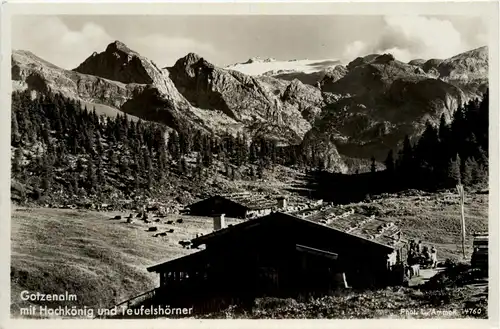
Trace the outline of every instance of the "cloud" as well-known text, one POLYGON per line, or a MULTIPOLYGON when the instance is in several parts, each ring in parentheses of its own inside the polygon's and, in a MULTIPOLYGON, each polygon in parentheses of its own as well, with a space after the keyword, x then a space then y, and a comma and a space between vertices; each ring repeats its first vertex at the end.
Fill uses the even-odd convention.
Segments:
POLYGON ((13 19, 12 38, 12 44, 14 49, 18 49, 29 50, 50 62, 67 69, 74 68, 93 52, 100 49, 104 49, 112 39, 103 28, 93 23, 85 23, 79 31, 71 31, 58 17, 28 16, 18 16, 13 19))
POLYGON ((478 31, 479 32, 474 35, 474 40, 477 44, 482 46, 487 45, 490 43, 489 27, 488 20, 484 19, 480 19, 476 27, 478 31))
POLYGON ((344 52, 344 57, 349 60, 372 53, 392 53, 398 60, 407 61, 418 58, 428 59, 431 58, 447 58, 469 49, 468 45, 457 30, 450 21, 436 18, 419 16, 385 16, 384 19, 385 26, 379 37, 370 42, 355 41, 347 46, 344 52), (350 59, 347 55, 351 55, 350 59))
POLYGON ((362 55, 363 54, 367 54, 365 53, 370 50, 368 48, 369 46, 365 42, 358 40, 347 45, 342 57, 345 59, 350 60, 362 55))
POLYGON ((137 35, 129 37, 124 37, 116 35, 110 35, 106 30, 96 23, 90 22, 85 23, 79 30, 70 30, 59 17, 29 16, 16 16, 13 21, 12 36, 12 44, 14 49, 30 50, 38 56, 54 64, 66 69, 72 69, 76 67, 94 52, 103 52, 108 44, 116 40, 124 42, 128 47, 149 58, 160 66, 171 66, 176 60, 190 52, 195 52, 209 60, 213 57, 217 57, 217 50, 209 44, 186 38, 174 37, 158 34, 137 35))
POLYGON ((476 39, 479 44, 483 44, 485 45, 489 43, 489 35, 486 33, 478 33, 480 34, 476 35, 476 39))

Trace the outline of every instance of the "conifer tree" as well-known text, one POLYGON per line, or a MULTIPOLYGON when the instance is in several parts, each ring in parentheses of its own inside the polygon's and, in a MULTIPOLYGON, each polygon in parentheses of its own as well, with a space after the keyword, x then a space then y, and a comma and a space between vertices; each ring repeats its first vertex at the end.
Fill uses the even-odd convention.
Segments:
MULTIPOLYGON (((186 158, 182 157, 181 162, 180 160, 181 168, 181 173, 188 175, 189 175, 187 163, 186 158)), ((200 163, 202 162, 200 161, 199 161, 200 163)))
POLYGON ((416 161, 416 165, 418 165, 418 170, 424 173, 426 177, 434 175, 434 170, 436 163, 436 157, 435 152, 438 148, 439 141, 438 137, 438 133, 431 123, 427 122, 426 128, 423 134, 420 138, 415 148, 414 156, 416 161))
POLYGON ((474 175, 473 176, 473 184, 477 184, 481 185, 489 183, 488 182, 488 170, 482 164, 478 163, 477 165, 477 169, 474 175))
POLYGON ((11 126, 11 142, 13 146, 18 146, 20 141, 20 136, 19 129, 16 112, 13 111, 12 113, 11 126))
POLYGON ((22 147, 18 147, 15 151, 14 153, 14 157, 12 161, 12 171, 14 175, 21 173, 22 169, 23 151, 22 147))
POLYGON ((137 194, 137 190, 140 188, 141 185, 140 176, 138 171, 134 171, 134 188, 136 191, 137 194))
POLYGON ((78 173, 74 172, 72 176, 71 183, 72 190, 75 195, 79 195, 79 177, 78 173))
POLYGON ((413 164, 413 148, 409 139, 408 135, 406 135, 403 143, 403 147, 399 155, 398 159, 399 163, 398 164, 398 168, 404 172, 407 173, 412 170, 413 164))
POLYGON ((96 172, 97 170, 97 184, 100 188, 101 189, 106 187, 107 180, 106 182, 106 176, 104 172, 104 166, 101 157, 98 157, 97 167, 96 172))
POLYGON ((95 192, 98 186, 98 181, 94 165, 90 160, 87 166, 86 181, 89 193, 90 192, 95 192))
POLYGON ((111 147, 108 152, 108 154, 109 164, 110 168, 114 168, 114 167, 118 166, 118 160, 116 152, 111 147))
POLYGON ((386 170, 391 173, 394 172, 395 165, 394 160, 393 150, 391 149, 388 153, 387 157, 384 163, 386 167, 386 170))
POLYGON ((461 184, 461 175, 460 168, 461 160, 459 154, 456 154, 455 159, 450 159, 450 160, 448 164, 448 173, 447 177, 448 183, 448 187, 452 187, 456 185, 457 184, 461 184))
MULTIPOLYGON (((124 177, 129 177, 130 173, 130 165, 126 158, 124 157, 123 156, 120 160, 119 166, 120 172, 124 177)), ((137 172, 139 170, 134 170, 134 172, 137 172)))
POLYGON ((77 159, 76 166, 76 171, 79 172, 83 172, 84 168, 83 162, 81 158, 80 157, 77 159))
POLYGON ((486 168, 488 168, 489 164, 489 161, 487 153, 485 152, 481 146, 479 146, 477 150, 478 158, 478 163, 486 168))
POLYGON ((147 172, 147 187, 149 191, 153 186, 153 171, 151 166, 150 166, 147 172))
POLYGON ((168 141, 168 150, 174 159, 179 160, 180 160, 181 152, 180 153, 179 140, 178 135, 176 131, 173 131, 170 135, 170 137, 168 141))
POLYGON ((263 177, 264 169, 265 166, 263 158, 258 161, 257 173, 257 177, 260 179, 264 178, 263 177))
POLYGON ((256 172, 254 166, 252 166, 254 165, 250 166, 250 176, 252 180, 255 180, 256 176, 256 172))
POLYGON ((439 131, 439 140, 442 142, 447 142, 449 137, 449 127, 446 121, 446 118, 444 112, 441 116, 440 120, 439 131))
POLYGON ((250 146, 249 155, 249 162, 251 163, 255 163, 257 160, 257 147, 255 143, 253 141, 250 146))
POLYGON ((203 166, 204 166, 203 162, 203 158, 201 154, 199 152, 196 159, 196 164, 193 171, 193 176, 197 179, 201 179, 201 177, 203 170, 203 166))
POLYGON ((478 170, 476 161, 472 157, 468 157, 464 163, 462 177, 462 181, 464 185, 468 186, 473 185, 476 179, 478 170))

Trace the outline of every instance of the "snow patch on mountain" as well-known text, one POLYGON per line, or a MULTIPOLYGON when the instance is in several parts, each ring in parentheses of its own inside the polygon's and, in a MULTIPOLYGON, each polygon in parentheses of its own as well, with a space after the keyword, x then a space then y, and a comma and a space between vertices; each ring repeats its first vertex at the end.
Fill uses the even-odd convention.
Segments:
POLYGON ((267 75, 271 75, 275 72, 278 74, 283 73, 298 72, 307 73, 307 74, 321 71, 333 66, 341 64, 340 60, 334 59, 325 59, 309 60, 311 59, 297 60, 281 61, 273 58, 267 59, 252 58, 243 63, 239 63, 227 66, 226 69, 238 71, 245 74, 256 76, 266 74, 267 75))

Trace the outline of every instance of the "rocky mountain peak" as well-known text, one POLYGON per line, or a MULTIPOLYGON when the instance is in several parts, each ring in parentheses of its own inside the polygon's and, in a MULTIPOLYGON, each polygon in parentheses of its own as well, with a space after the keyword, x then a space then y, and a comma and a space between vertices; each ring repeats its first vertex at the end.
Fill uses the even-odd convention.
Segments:
POLYGON ((488 86, 488 72, 489 68, 488 61, 488 47, 481 47, 457 55, 442 61, 436 69, 440 79, 460 88, 471 98, 481 98, 488 86))
POLYGON ((132 54, 137 55, 137 53, 129 48, 122 42, 118 40, 116 40, 108 45, 106 49, 106 52, 121 52, 128 53, 132 54))
POLYGON ((421 67, 426 61, 427 60, 423 59, 417 58, 419 59, 414 59, 409 61, 408 64, 410 65, 419 66, 421 67))
POLYGON ((200 62, 200 61, 208 65, 211 64, 206 61, 202 57, 195 53, 188 53, 187 55, 177 60, 172 69, 177 70, 188 70, 195 64, 200 62))
POLYGON ((374 58, 372 62, 376 64, 387 64, 393 61, 395 61, 395 57, 391 54, 389 53, 387 54, 383 54, 378 56, 374 58))
POLYGON ((354 60, 349 63, 348 64, 346 69, 351 70, 359 66, 367 64, 389 64, 392 62, 396 61, 395 57, 392 54, 389 53, 385 54, 373 54, 367 55, 363 57, 358 57, 354 60))
POLYGON ((330 84, 334 83, 344 77, 348 72, 347 68, 345 66, 341 65, 337 65, 336 67, 330 68, 325 71, 325 75, 323 79, 317 83, 320 85, 318 86, 321 87, 326 84, 330 84))
POLYGON ((169 72, 171 77, 174 77, 178 79, 183 76, 192 78, 196 76, 199 71, 205 69, 213 69, 214 66, 196 53, 188 53, 187 55, 181 58, 175 63, 173 67, 167 68, 169 72))
POLYGON ((275 60, 277 59, 270 57, 272 58, 267 58, 263 59, 263 58, 256 56, 258 57, 253 57, 249 59, 245 62, 243 64, 261 63, 269 63, 277 61, 275 60))
POLYGON ((438 65, 438 70, 442 79, 460 80, 481 79, 487 76, 488 68, 488 47, 481 47, 457 55, 443 61, 438 65))
POLYGON ((202 57, 195 53, 191 52, 186 55, 186 56, 181 59, 182 60, 189 65, 190 64, 195 63, 202 59, 202 57))
POLYGON ((159 75, 161 75, 161 71, 149 60, 129 48, 123 43, 119 41, 114 41, 108 45, 104 52, 98 53, 95 52, 76 68, 72 70, 80 73, 93 75, 108 79, 126 83, 153 84, 159 75))

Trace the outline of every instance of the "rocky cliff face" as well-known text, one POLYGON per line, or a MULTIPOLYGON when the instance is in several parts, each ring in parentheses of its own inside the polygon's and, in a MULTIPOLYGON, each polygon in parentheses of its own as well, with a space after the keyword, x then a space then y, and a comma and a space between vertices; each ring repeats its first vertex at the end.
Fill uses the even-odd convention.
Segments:
POLYGON ((114 107, 121 107, 132 95, 134 90, 142 88, 140 85, 132 84, 127 84, 102 78, 95 76, 65 70, 54 65, 38 57, 30 52, 21 50, 13 52, 11 60, 11 70, 14 90, 21 90, 28 89, 43 92, 52 91, 60 93, 66 97, 74 99, 80 99, 84 101, 99 103, 114 107))
POLYGON ((452 57, 441 62, 437 69, 440 79, 456 86, 463 90, 469 97, 480 97, 486 90, 488 86, 488 47, 481 47, 452 57))
POLYGON ((73 71, 85 74, 94 75, 108 79, 125 83, 151 84, 161 79, 161 71, 153 63, 127 47, 127 46, 119 41, 115 41, 107 46, 106 51, 99 53, 95 52, 76 68, 73 71))
POLYGON ((488 86, 488 47, 481 47, 457 55, 447 59, 413 60, 408 63, 422 68, 424 72, 437 79, 445 81, 458 87, 470 98, 479 97, 485 92, 488 86))
POLYGON ((76 72, 87 74, 121 82, 127 84, 143 84, 150 85, 157 89, 163 98, 165 98, 172 107, 189 108, 189 103, 179 92, 168 76, 168 72, 161 70, 151 61, 135 52, 119 41, 115 41, 107 46, 105 51, 98 54, 94 53, 74 70, 76 72))

